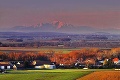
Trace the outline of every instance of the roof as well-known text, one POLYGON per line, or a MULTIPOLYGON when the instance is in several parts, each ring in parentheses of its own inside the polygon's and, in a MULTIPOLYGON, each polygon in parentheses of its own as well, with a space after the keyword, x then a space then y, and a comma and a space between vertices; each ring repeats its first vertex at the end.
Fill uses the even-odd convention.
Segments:
POLYGON ((40 65, 47 64, 53 64, 49 61, 44 61, 36 60, 36 65, 40 65))
POLYGON ((8 62, 0 62, 0 66, 10 66, 10 63, 8 62))
POLYGON ((119 59, 118 58, 114 58, 113 61, 113 62, 117 61, 118 63, 119 59))

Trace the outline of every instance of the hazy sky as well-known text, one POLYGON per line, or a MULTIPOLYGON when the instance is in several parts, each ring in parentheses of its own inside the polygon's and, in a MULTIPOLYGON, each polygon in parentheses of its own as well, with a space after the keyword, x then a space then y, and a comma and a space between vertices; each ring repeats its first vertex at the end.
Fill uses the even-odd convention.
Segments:
POLYGON ((0 0, 0 28, 5 28, 12 27, 20 25, 35 25, 39 23, 44 22, 60 21, 71 24, 76 25, 83 26, 87 26, 105 28, 120 28, 120 0, 0 0))

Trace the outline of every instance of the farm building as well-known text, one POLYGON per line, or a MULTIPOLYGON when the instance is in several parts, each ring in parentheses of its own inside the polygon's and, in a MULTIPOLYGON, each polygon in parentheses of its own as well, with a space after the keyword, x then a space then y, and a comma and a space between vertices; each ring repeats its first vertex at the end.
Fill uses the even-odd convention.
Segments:
POLYGON ((12 68, 12 64, 11 64, 8 62, 0 62, 0 69, 11 69, 12 68))
POLYGON ((56 68, 55 64, 52 63, 48 61, 43 61, 35 60, 37 61, 33 61, 32 63, 34 66, 34 68, 39 69, 55 69, 56 68))

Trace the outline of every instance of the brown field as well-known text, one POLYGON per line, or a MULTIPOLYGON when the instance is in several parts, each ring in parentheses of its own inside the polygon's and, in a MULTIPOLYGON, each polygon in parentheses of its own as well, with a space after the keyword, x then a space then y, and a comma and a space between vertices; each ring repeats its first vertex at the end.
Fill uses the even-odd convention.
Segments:
POLYGON ((99 72, 94 72, 81 78, 77 79, 78 80, 120 80, 120 71, 97 71, 99 72))
POLYGON ((52 51, 63 53, 68 53, 75 50, 80 50, 80 48, 64 48, 66 49, 62 48, 39 48, 25 47, 0 47, 0 51, 3 52, 1 51, 6 52, 19 52, 23 51, 24 53, 24 51, 28 52, 26 51, 31 52, 29 51, 34 52, 38 52, 43 51, 44 52, 54 50, 52 51))

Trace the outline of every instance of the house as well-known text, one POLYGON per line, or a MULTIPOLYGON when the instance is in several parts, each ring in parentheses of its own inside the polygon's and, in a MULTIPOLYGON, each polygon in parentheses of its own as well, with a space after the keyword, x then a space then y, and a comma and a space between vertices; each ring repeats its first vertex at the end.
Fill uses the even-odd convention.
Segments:
POLYGON ((114 58, 113 60, 114 64, 118 64, 119 60, 118 58, 114 58))
POLYGON ((0 62, 0 69, 11 69, 12 68, 12 64, 8 62, 0 62))
POLYGON ((57 67, 53 64, 45 64, 43 65, 45 69, 55 69, 57 67))
POLYGON ((50 62, 51 61, 44 61, 36 60, 32 62, 32 66, 33 65, 35 69, 55 69, 56 68, 55 64, 50 62))
POLYGON ((18 69, 16 70, 20 70, 24 69, 24 62, 22 61, 11 61, 9 62, 13 64, 13 69, 15 70, 18 69))
POLYGON ((119 58, 114 58, 113 61, 115 69, 116 68, 120 68, 120 62, 119 58))

